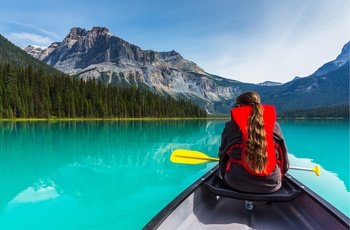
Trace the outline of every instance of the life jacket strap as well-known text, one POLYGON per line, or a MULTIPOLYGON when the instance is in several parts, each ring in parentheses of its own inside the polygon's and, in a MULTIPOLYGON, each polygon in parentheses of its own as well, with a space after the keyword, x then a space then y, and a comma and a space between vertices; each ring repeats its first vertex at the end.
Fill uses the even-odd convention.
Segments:
POLYGON ((237 160, 238 159, 234 159, 230 157, 227 163, 226 167, 226 171, 229 171, 233 162, 235 164, 240 164, 242 165, 243 163, 241 159, 237 160))
MULTIPOLYGON (((278 144, 274 144, 274 148, 278 150, 279 157, 277 157, 276 164, 278 164, 280 166, 280 169, 283 176, 282 170, 282 168, 281 166, 284 164, 283 155, 282 149, 280 145, 278 144)), ((230 156, 226 166, 226 171, 230 170, 231 166, 232 163, 236 164, 240 164, 243 165, 243 163, 242 159, 234 159, 231 157, 230 156)), ((239 148, 243 149, 243 144, 233 144, 226 153, 227 154, 228 154, 235 148, 239 148)))
POLYGON ((279 144, 275 144, 274 147, 274 148, 278 150, 279 156, 277 159, 277 162, 276 162, 280 167, 281 175, 284 176, 283 170, 284 160, 283 152, 281 146, 279 144))
POLYGON ((228 154, 235 148, 239 148, 243 149, 243 144, 234 144, 227 150, 226 154, 228 154))
MULTIPOLYGON (((226 171, 230 170, 231 166, 232 163, 239 164, 243 164, 242 160, 240 158, 239 160, 231 158, 230 156, 229 159, 226 165, 226 171)), ((232 144, 232 146, 227 150, 226 154, 228 154, 235 148, 239 148, 243 150, 243 144, 232 144)))

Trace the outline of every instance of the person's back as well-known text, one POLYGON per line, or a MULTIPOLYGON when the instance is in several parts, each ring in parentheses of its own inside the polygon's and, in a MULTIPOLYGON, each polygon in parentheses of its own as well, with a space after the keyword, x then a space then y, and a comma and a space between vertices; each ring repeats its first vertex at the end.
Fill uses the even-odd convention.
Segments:
POLYGON ((219 149, 220 165, 221 174, 226 183, 233 188, 244 192, 257 193, 270 193, 278 190, 281 186, 282 175, 286 173, 289 167, 289 163, 287 150, 281 130, 276 120, 276 114, 273 106, 265 105, 261 105, 259 95, 254 92, 247 92, 238 96, 236 100, 236 108, 231 110, 231 120, 227 122, 223 131, 221 145, 219 149))

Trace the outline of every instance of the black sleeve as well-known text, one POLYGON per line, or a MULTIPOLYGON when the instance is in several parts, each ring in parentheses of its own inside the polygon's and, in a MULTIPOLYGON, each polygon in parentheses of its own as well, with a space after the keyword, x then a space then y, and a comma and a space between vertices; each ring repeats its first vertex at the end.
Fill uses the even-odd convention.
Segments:
POLYGON ((226 167, 227 162, 229 158, 230 157, 226 154, 228 143, 228 133, 227 122, 221 136, 221 144, 219 148, 219 154, 218 152, 219 160, 219 166, 222 178, 224 178, 226 167))
POLYGON ((226 165, 229 158, 229 156, 227 152, 234 142, 235 143, 241 143, 242 141, 242 136, 238 126, 237 125, 234 121, 230 120, 231 121, 227 122, 221 136, 221 144, 219 148, 219 154, 218 152, 219 159, 219 163, 220 171, 223 178, 226 170, 226 165))
MULTIPOLYGON (((288 171, 290 162, 289 164, 288 152, 287 148, 286 143, 283 136, 282 131, 278 123, 276 121, 274 128, 274 140, 276 144, 279 144, 280 148, 281 148, 284 162, 283 168, 282 170, 284 174, 288 171)), ((281 159, 281 156, 280 157, 281 159)))

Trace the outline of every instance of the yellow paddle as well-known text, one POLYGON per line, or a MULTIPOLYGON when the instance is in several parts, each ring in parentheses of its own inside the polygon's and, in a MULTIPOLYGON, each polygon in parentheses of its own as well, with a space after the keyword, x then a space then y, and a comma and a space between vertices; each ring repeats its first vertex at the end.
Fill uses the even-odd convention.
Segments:
POLYGON ((289 167, 289 169, 300 170, 306 171, 310 171, 316 173, 317 176, 320 176, 320 169, 318 165, 317 165, 313 168, 307 168, 292 166, 289 167))
POLYGON ((219 161, 219 158, 213 158, 201 152, 190 150, 181 149, 177 149, 173 151, 170 157, 171 162, 175 163, 190 164, 197 164, 204 163, 210 161, 219 161))
MULTIPOLYGON (((210 161, 219 161, 219 158, 216 158, 210 157, 202 152, 190 150, 181 149, 177 149, 172 152, 172 153, 170 157, 171 162, 175 163, 190 164, 197 164, 204 163, 210 161)), ((308 171, 315 172, 318 177, 320 174, 320 169, 318 165, 317 165, 313 168, 309 168, 295 167, 291 166, 289 167, 290 169, 308 171)))

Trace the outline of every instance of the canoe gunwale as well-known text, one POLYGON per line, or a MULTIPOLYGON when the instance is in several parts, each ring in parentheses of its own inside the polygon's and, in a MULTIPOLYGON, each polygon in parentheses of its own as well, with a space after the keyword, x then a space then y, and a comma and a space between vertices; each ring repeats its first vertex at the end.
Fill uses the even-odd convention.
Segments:
POLYGON ((299 181, 295 178, 288 174, 284 175, 292 182, 300 188, 303 192, 303 194, 307 196, 315 202, 317 203, 330 214, 341 223, 345 226, 348 226, 349 230, 350 223, 349 222, 349 217, 348 217, 343 213, 323 198, 306 186, 299 181))
MULTIPOLYGON (((210 170, 191 185, 182 192, 176 197, 159 212, 145 225, 144 230, 151 230, 158 229, 175 210, 189 197, 198 189, 205 187, 205 183, 211 180, 213 176, 218 173, 219 169, 219 165, 216 165, 210 170)), ((300 188, 301 192, 297 201, 292 201, 297 207, 300 199, 312 200, 313 202, 318 204, 325 212, 334 217, 335 220, 341 225, 349 229, 349 217, 348 217, 328 202, 313 191, 296 179, 290 175, 286 173, 286 178, 292 183, 296 186, 300 188)))
POLYGON ((216 165, 210 170, 196 181, 177 196, 149 221, 143 229, 144 230, 153 230, 158 228, 175 209, 185 200, 197 189, 201 187, 207 179, 213 175, 218 169, 220 165, 216 165))

